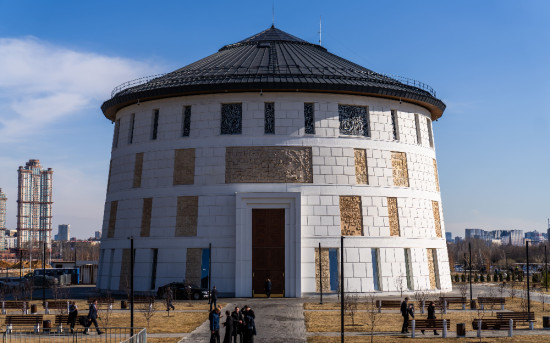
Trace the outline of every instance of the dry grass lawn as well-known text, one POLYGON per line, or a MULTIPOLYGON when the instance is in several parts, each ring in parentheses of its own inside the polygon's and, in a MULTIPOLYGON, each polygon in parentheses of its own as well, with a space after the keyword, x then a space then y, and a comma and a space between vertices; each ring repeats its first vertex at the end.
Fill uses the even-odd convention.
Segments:
MULTIPOLYGON (((308 332, 340 332, 340 303, 333 302, 321 305, 314 303, 304 303, 304 311, 306 328, 308 332)), ((462 311, 460 310, 449 312, 445 315, 437 312, 436 317, 447 319, 451 321, 451 327, 450 331, 456 331, 456 323, 467 323, 467 330, 472 330, 471 322, 481 316, 484 318, 496 318, 496 311, 500 311, 500 306, 495 305, 493 313, 486 305, 485 312, 471 311, 462 311)), ((376 326, 374 331, 379 332, 400 332, 403 319, 396 309, 390 313, 382 313, 377 315, 381 318, 376 326)), ((352 325, 352 321, 350 316, 346 315, 345 320, 345 330, 351 332, 367 332, 371 329, 367 324, 368 320, 365 303, 361 303, 355 316, 355 325, 352 325)), ((531 311, 535 311, 535 328, 542 328, 542 317, 550 315, 550 305, 546 303, 544 313, 542 310, 542 304, 535 301, 537 299, 531 298, 531 311)), ((506 298, 505 310, 521 311, 521 300, 517 298, 506 298)), ((421 315, 417 305, 417 309, 416 314, 417 318, 425 319, 427 315, 421 315)), ((518 323, 518 329, 529 327, 524 323, 518 323)), ((451 308, 461 308, 455 305, 451 308)))
MULTIPOLYGON (((475 338, 427 338, 419 337, 412 339, 408 336, 385 336, 387 337, 379 336, 375 336, 372 342, 381 343, 399 342, 408 343, 406 342, 423 343, 448 342, 455 343, 480 343, 479 339, 475 338)), ((503 342, 506 343, 538 343, 546 341, 548 336, 542 336, 517 336, 509 338, 510 337, 488 338, 482 338, 483 343, 503 342)), ((329 337, 323 336, 312 336, 307 339, 307 343, 339 343, 341 338, 338 336, 329 337)), ((346 336, 345 341, 349 343, 366 343, 370 342, 370 336, 346 336)))

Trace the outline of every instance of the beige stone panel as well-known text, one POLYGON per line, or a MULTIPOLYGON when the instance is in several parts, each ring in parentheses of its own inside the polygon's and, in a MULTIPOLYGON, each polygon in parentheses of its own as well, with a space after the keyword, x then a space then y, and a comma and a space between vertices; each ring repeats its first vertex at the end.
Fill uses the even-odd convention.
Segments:
POLYGON ((175 152, 173 182, 174 185, 187 185, 194 184, 195 164, 195 151, 194 147, 189 149, 176 149, 175 152))
POLYGON ((312 162, 312 151, 311 147, 276 147, 230 147, 226 148, 226 160, 225 183, 313 183, 312 162))
POLYGON ((436 201, 432 201, 432 207, 434 219, 434 221, 436 236, 441 238, 442 236, 441 225, 440 216, 439 203, 436 201))
POLYGON ((142 173, 143 167, 143 163, 144 153, 142 152, 143 153, 138 153, 136 154, 134 170, 133 187, 134 188, 140 188, 141 186, 142 173))
POLYGON ((392 152, 392 160, 393 180, 394 186, 405 187, 409 187, 409 180, 406 153, 402 152, 392 152))
POLYGON ((434 253, 434 249, 426 249, 427 251, 427 256, 429 273, 430 289, 434 289, 436 288, 436 284, 434 264, 434 257, 433 259, 434 253))
POLYGON ((186 257, 186 281, 187 281, 193 284, 200 285, 201 277, 202 248, 187 248, 186 257))
POLYGON ((365 149, 354 149, 355 163, 356 183, 359 184, 368 184, 367 163, 366 157, 366 153, 365 149))
POLYGON ((150 235, 150 229, 151 221, 152 209, 153 199, 151 198, 145 198, 144 200, 143 198, 142 216, 141 227, 140 236, 143 237, 149 237, 150 235))
POLYGON ((435 159, 433 159, 434 174, 436 189, 436 191, 440 191, 439 181, 438 174, 437 163, 435 159))
POLYGON ((130 264, 131 260, 130 249, 123 249, 122 253, 122 257, 120 273, 119 286, 119 290, 128 291, 130 290, 130 269, 131 265, 130 264))
POLYGON ((344 236, 362 236, 363 234, 362 209, 360 196, 340 196, 340 212, 341 234, 344 236))
POLYGON ((315 248, 315 266, 316 288, 316 292, 320 292, 320 276, 319 263, 321 263, 322 269, 322 274, 323 292, 330 292, 330 271, 329 252, 329 248, 321 248, 321 260, 319 260, 319 248, 315 248))
POLYGON ((196 236, 197 234, 198 203, 198 196, 182 196, 177 198, 177 212, 175 234, 176 237, 183 237, 196 236))
POLYGON ((108 229, 107 238, 113 238, 115 233, 116 220, 117 214, 118 201, 112 201, 110 205, 110 209, 109 222, 108 229))
POLYGON ((400 228, 397 203, 397 198, 393 197, 389 197, 387 198, 388 208, 389 223, 390 229, 390 236, 400 236, 400 228))

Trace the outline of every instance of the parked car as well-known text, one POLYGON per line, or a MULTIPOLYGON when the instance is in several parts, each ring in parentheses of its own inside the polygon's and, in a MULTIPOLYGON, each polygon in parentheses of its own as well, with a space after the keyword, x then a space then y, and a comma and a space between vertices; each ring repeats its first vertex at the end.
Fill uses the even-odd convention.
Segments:
POLYGON ((171 287, 174 299, 188 299, 189 297, 194 300, 198 300, 202 299, 209 298, 209 293, 208 289, 202 288, 190 283, 184 282, 173 282, 166 285, 159 287, 157 291, 157 297, 163 298, 166 290, 171 287))

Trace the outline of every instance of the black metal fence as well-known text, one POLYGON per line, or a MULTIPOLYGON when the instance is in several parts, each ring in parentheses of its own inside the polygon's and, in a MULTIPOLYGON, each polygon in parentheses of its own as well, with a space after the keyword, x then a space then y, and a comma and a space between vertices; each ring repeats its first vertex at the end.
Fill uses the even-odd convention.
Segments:
POLYGON ((146 329, 140 328, 133 328, 134 336, 131 336, 132 328, 124 327, 100 328, 103 332, 100 336, 90 328, 89 334, 84 334, 84 329, 75 330, 75 333, 70 333, 70 330, 66 329, 62 331, 54 328, 45 330, 42 328, 28 328, 16 328, 4 331, 2 338, 3 343, 9 342, 14 343, 27 342, 32 343, 37 342, 74 343, 72 342, 95 343, 117 343, 121 342, 128 343, 146 343, 146 329))

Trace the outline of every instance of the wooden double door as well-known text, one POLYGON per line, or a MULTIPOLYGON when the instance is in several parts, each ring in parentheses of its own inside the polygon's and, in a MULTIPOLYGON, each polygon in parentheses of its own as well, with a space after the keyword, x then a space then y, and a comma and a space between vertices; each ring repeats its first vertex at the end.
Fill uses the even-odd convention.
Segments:
POLYGON ((266 279, 270 278, 272 285, 271 296, 284 296, 285 278, 285 209, 252 209, 252 286, 253 296, 265 296, 265 285, 266 279))

